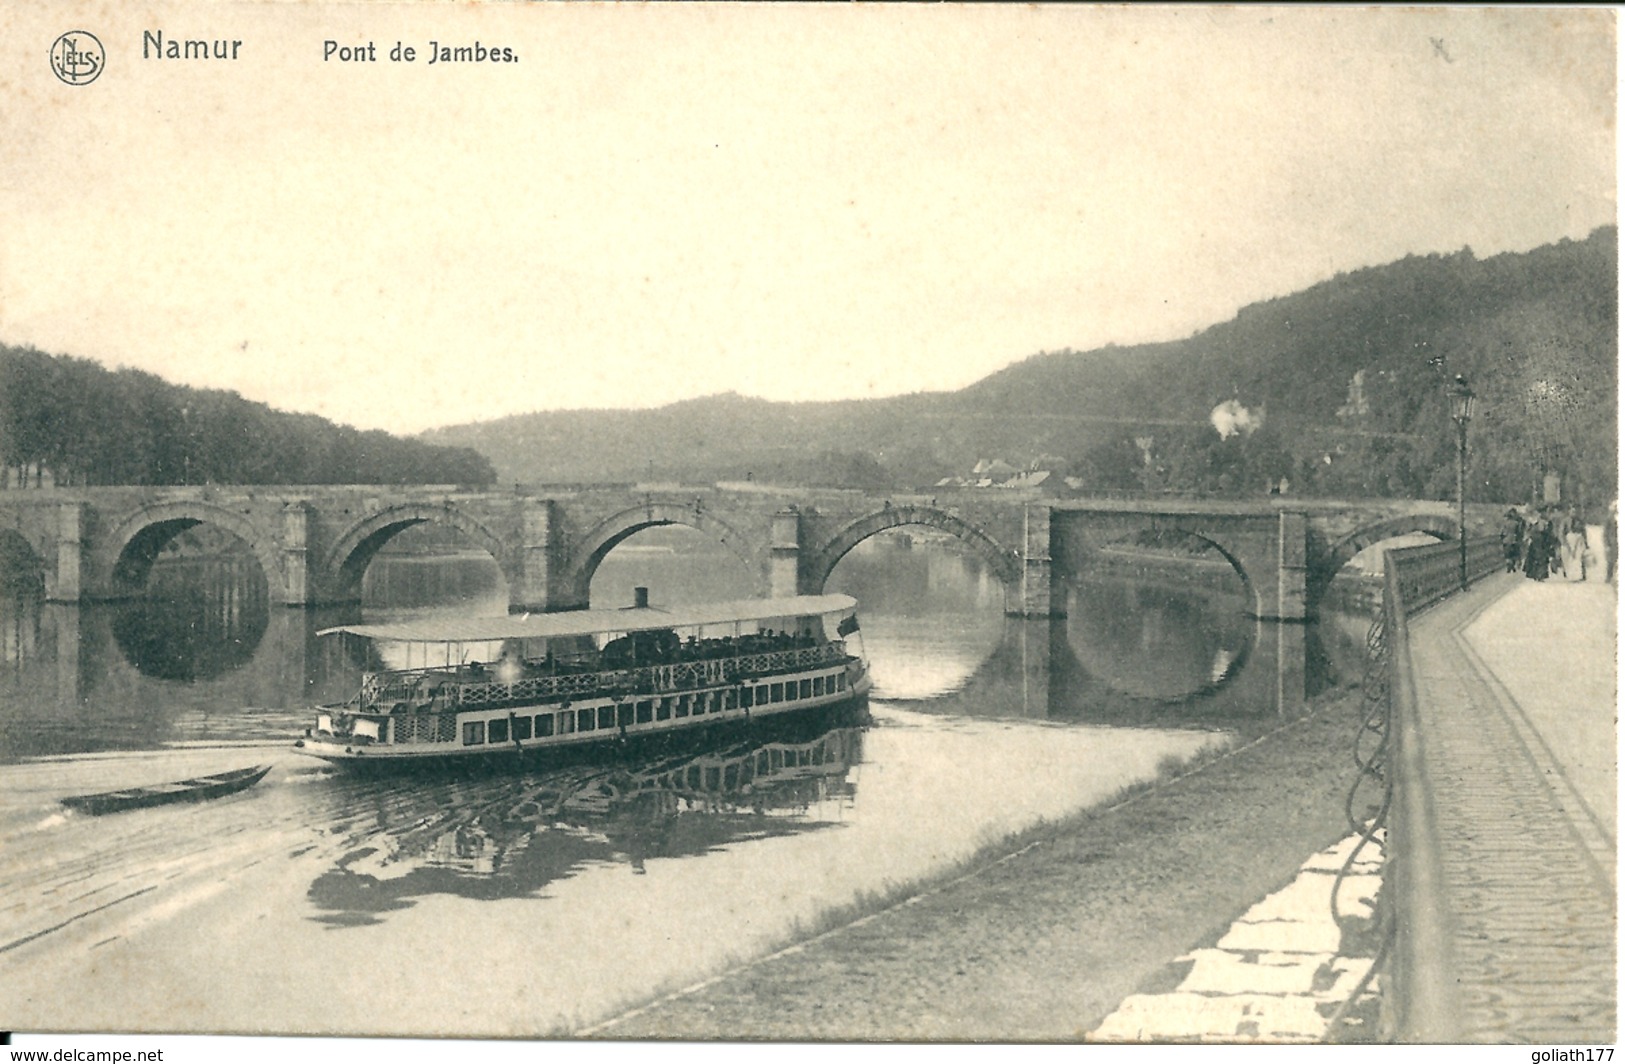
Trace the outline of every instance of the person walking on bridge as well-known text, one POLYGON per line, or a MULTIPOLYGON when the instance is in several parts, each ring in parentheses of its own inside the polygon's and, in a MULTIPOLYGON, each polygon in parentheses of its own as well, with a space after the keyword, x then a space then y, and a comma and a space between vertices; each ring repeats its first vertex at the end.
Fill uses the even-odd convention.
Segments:
POLYGON ((1617 517, 1618 499, 1609 503, 1608 513, 1603 530, 1603 546, 1605 559, 1606 579, 1610 584, 1614 583, 1618 552, 1618 540, 1617 517))
POLYGON ((1543 509, 1536 512, 1528 528, 1527 550, 1524 561, 1524 571, 1527 578, 1542 582, 1548 578, 1554 558, 1555 538, 1549 514, 1543 509))
POLYGON ((1587 573, 1586 564, 1587 541, 1584 521, 1577 509, 1570 508, 1560 525, 1562 536, 1562 569, 1566 580, 1579 582, 1586 580, 1587 573))
POLYGON ((1499 536, 1502 545, 1506 567, 1505 571, 1509 573, 1517 571, 1524 549, 1524 539, 1525 531, 1524 522, 1515 506, 1506 510, 1500 529, 1499 536))

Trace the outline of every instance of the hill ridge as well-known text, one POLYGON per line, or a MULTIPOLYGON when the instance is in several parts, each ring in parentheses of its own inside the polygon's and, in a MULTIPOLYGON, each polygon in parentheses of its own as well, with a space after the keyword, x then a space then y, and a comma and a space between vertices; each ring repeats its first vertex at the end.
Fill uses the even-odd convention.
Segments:
POLYGON ((793 482, 887 488, 922 485, 967 472, 979 457, 1062 465, 1088 488, 1181 489, 1248 495, 1284 478, 1299 491, 1442 497, 1453 492, 1453 441, 1442 388, 1457 372, 1467 375, 1480 395, 1474 494, 1484 498, 1526 498, 1531 476, 1548 467, 1580 483, 1613 485, 1617 456, 1617 227, 1607 226, 1586 237, 1478 259, 1471 250, 1417 255, 1339 273, 1297 292, 1258 301, 1182 340, 1037 352, 956 391, 914 393, 873 399, 780 401, 723 392, 650 409, 542 412, 434 430, 420 438, 474 448, 492 460, 501 481, 743 480, 749 475, 793 482), (1216 405, 1230 401, 1263 418, 1263 427, 1240 439, 1222 439, 1208 423, 1216 405))

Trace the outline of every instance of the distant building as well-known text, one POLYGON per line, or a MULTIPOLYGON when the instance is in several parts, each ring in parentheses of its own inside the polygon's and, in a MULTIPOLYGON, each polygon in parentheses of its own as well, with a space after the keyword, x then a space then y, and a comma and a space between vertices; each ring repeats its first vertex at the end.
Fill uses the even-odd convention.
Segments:
POLYGON ((1037 489, 1051 477, 1051 472, 1047 470, 1036 470, 1018 474, 998 486, 1011 489, 1037 489))
POLYGON ((967 477, 945 477, 936 482, 936 487, 1019 490, 1059 489, 1062 479, 1053 475, 1050 469, 1040 467, 1051 463, 1060 464, 1060 460, 1047 455, 1033 461, 1028 469, 1022 470, 1001 458, 979 459, 967 477))
POLYGON ((973 477, 979 480, 984 479, 995 481, 1014 475, 1018 472, 1017 468, 999 458, 989 460, 985 459, 978 461, 972 471, 973 477))

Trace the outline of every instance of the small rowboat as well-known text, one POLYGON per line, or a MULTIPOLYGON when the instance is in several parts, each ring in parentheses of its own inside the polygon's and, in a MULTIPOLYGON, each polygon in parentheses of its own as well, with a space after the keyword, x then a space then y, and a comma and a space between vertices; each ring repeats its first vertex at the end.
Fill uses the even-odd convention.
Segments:
POLYGON ((60 800, 63 805, 94 815, 104 814, 173 803, 202 801, 242 791, 256 784, 267 774, 272 766, 262 765, 201 777, 142 787, 64 798, 60 800))

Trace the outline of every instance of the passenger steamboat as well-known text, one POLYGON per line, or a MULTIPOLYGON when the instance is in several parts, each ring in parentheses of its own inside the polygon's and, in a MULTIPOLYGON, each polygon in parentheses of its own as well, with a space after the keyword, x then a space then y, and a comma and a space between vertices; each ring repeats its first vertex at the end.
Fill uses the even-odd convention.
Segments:
POLYGON ((347 634, 404 646, 406 668, 364 673, 358 694, 343 704, 320 707, 314 724, 294 745, 299 751, 334 763, 375 765, 500 758, 651 737, 719 724, 838 706, 864 697, 872 684, 862 655, 849 652, 845 638, 858 631, 854 599, 844 595, 798 596, 664 608, 649 607, 646 590, 639 587, 634 607, 522 616, 339 626, 317 635, 347 634))

